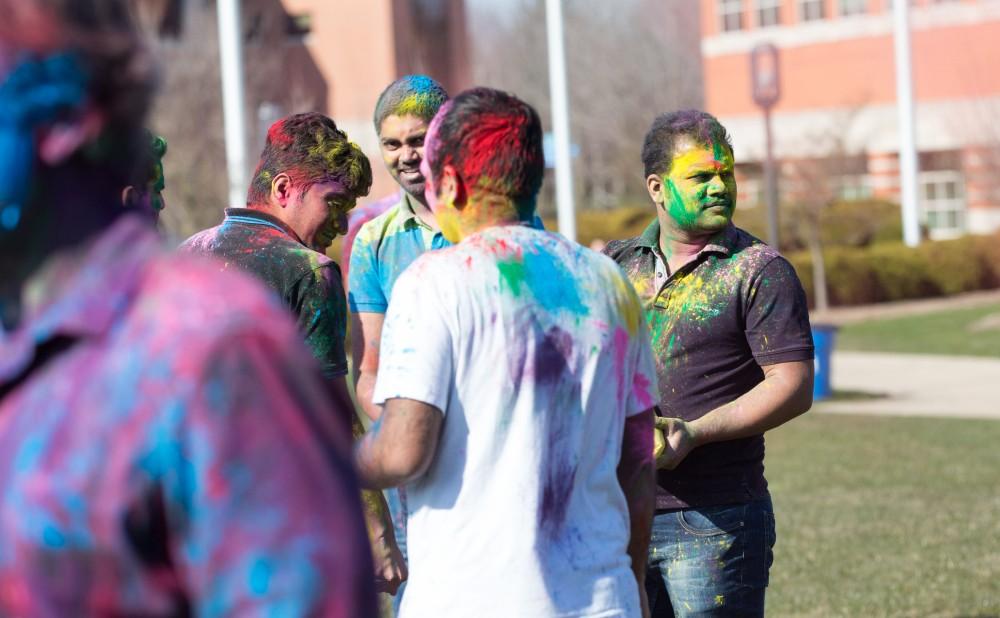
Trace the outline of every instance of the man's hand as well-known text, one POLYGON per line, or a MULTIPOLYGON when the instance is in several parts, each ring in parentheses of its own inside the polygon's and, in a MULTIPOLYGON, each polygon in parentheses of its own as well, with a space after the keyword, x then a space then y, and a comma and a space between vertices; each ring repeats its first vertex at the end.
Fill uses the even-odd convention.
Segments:
POLYGON ((393 538, 381 537, 372 541, 373 558, 375 569, 375 583, 377 592, 383 592, 394 595, 400 586, 408 578, 408 571, 402 555, 393 538))
POLYGON ((677 418, 661 417, 655 417, 655 426, 662 434, 665 443, 663 448, 656 458, 656 468, 671 470, 677 467, 698 444, 687 422, 677 418))

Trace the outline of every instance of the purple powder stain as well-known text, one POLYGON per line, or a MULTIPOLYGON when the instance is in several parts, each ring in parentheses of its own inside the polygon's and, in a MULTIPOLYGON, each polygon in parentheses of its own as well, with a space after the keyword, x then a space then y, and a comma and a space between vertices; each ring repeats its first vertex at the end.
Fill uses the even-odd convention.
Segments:
POLYGON ((571 334, 553 325, 536 345, 533 358, 536 388, 549 391, 547 400, 555 404, 542 411, 546 416, 541 420, 545 428, 546 441, 543 446, 543 479, 538 511, 540 538, 552 541, 561 536, 575 480, 577 454, 574 450, 574 428, 577 415, 563 404, 578 398, 580 387, 577 377, 572 374, 568 360, 573 352, 574 343, 571 334))

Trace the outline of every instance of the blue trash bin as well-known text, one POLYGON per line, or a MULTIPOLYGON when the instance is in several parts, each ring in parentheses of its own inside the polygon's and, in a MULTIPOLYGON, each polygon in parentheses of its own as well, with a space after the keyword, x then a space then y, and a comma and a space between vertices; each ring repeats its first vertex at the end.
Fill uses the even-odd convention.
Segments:
POLYGON ((819 401, 831 397, 833 393, 831 382, 831 359, 837 330, 837 326, 822 324, 813 324, 812 333, 815 349, 815 376, 813 394, 814 401, 819 401))

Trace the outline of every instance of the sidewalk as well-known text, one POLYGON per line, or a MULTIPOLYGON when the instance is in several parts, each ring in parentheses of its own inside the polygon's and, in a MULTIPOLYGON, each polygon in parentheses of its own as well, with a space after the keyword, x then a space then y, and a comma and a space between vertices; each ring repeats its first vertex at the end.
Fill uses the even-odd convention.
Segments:
POLYGON ((933 416, 963 418, 990 418, 1000 420, 1000 359, 988 358, 835 351, 832 358, 831 378, 834 390, 851 396, 837 401, 816 402, 812 411, 824 413, 881 414, 907 416, 933 416))

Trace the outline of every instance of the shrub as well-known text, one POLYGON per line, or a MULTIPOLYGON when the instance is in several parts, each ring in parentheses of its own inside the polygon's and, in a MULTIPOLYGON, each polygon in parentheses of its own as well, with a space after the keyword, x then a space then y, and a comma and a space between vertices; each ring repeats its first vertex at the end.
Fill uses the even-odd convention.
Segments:
MULTIPOLYGON (((900 243, 881 243, 866 248, 832 247, 824 251, 830 305, 852 305, 941 296, 992 288, 1000 285, 1000 234, 988 237, 969 237, 948 241, 926 242, 913 249, 900 243)), ((793 252, 787 256, 797 270, 811 304, 813 295, 812 260, 809 252, 793 252)))
MULTIPOLYGON (((861 247, 880 242, 897 240, 903 236, 900 211, 898 204, 880 200, 869 200, 838 202, 823 209, 820 216, 821 240, 824 247, 842 246, 861 247)), ((805 249, 807 245, 807 207, 796 203, 788 203, 781 206, 779 214, 779 230, 781 249, 787 252, 805 249)), ((759 237, 766 240, 767 220, 766 206, 738 209, 734 218, 738 226, 759 237)))

